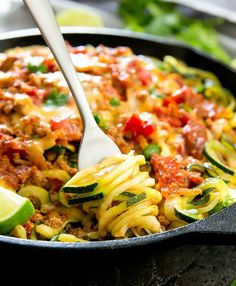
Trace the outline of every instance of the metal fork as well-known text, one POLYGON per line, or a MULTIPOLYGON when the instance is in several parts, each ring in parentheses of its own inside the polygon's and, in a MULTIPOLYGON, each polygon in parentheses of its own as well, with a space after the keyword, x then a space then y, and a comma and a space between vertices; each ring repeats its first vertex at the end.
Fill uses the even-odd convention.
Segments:
POLYGON ((53 11, 48 1, 49 0, 23 0, 36 23, 44 39, 52 52, 69 87, 81 115, 83 126, 83 134, 79 149, 78 164, 78 169, 83 169, 94 165, 103 159, 110 156, 122 154, 117 146, 98 126, 91 111, 81 84, 79 80, 75 69, 73 65, 62 35, 57 24, 53 11))

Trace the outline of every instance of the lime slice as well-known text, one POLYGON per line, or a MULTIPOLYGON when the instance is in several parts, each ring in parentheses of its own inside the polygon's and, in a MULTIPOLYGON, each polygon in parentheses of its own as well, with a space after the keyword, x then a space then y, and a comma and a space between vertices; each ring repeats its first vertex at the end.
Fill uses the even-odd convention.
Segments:
POLYGON ((16 225, 20 224, 24 224, 34 213, 34 208, 30 200, 26 198, 22 197, 15 193, 14 192, 2 187, 0 187, 0 234, 6 234, 10 232, 16 225))
POLYGON ((85 8, 81 8, 79 9, 69 9, 63 10, 57 13, 56 16, 57 21, 60 26, 87 26, 100 27, 104 26, 104 24, 101 18, 97 13, 90 9, 85 8))

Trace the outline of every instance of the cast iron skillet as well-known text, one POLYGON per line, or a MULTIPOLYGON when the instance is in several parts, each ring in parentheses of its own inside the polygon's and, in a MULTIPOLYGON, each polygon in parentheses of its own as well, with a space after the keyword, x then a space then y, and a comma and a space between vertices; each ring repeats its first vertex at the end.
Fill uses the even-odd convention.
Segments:
MULTIPOLYGON (((95 251, 133 248, 133 247, 156 244, 171 243, 178 239, 185 243, 203 243, 212 242, 234 243, 236 238, 236 205, 233 205, 213 215, 208 218, 188 225, 183 227, 157 234, 142 237, 118 240, 110 240, 98 242, 78 243, 66 243, 28 240, 18 239, 0 235, 0 246, 5 248, 8 247, 20 247, 24 249, 36 249, 48 251, 48 250, 74 252, 87 252, 95 251)), ((212 72, 218 76, 224 86, 236 94, 236 73, 231 69, 211 58, 204 55, 197 51, 176 43, 176 42, 142 34, 137 34, 121 30, 107 29, 89 29, 67 28, 63 30, 65 39, 69 41, 72 45, 81 45, 88 44, 97 45, 102 44, 113 47, 124 45, 131 47, 135 53, 157 57, 161 59, 166 55, 172 55, 185 61, 188 65, 212 71, 212 72)), ((37 29, 29 29, 0 35, 0 51, 17 46, 26 46, 36 44, 44 44, 42 37, 37 29)))

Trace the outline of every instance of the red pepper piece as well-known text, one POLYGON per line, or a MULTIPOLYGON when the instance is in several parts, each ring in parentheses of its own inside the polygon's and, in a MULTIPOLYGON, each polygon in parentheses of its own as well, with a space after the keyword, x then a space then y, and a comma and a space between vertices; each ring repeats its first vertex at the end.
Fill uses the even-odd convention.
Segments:
POLYGON ((126 123, 124 128, 124 132, 126 132, 130 133, 135 137, 139 135, 148 136, 152 134, 155 131, 156 127, 153 123, 151 123, 148 121, 144 121, 141 119, 140 119, 138 115, 134 114, 128 119, 128 120, 126 123))

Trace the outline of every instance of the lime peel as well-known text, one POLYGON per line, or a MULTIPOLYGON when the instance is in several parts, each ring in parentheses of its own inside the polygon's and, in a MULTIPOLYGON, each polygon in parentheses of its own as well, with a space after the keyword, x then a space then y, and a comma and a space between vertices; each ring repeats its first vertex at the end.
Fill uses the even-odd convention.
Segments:
POLYGON ((84 26, 99 27, 103 27, 104 25, 102 18, 94 11, 91 9, 83 8, 79 8, 81 9, 69 9, 63 10, 57 13, 56 16, 57 21, 60 26, 84 26))
POLYGON ((6 234, 10 232, 16 225, 23 224, 29 219, 30 219, 35 212, 34 207, 30 200, 26 198, 20 196, 12 191, 2 187, 0 187, 0 234, 6 234))

